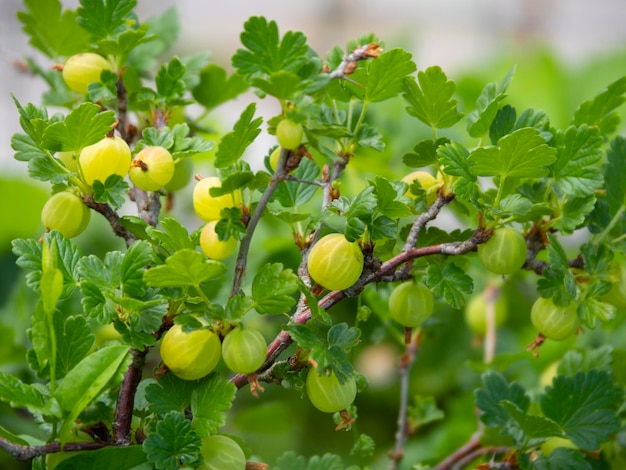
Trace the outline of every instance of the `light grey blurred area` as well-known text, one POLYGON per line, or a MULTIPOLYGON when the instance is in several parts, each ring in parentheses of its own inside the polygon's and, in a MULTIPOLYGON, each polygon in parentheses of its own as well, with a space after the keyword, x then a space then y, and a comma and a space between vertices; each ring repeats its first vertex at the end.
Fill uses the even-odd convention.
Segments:
MULTIPOLYGON (((564 60, 573 64, 582 63, 595 55, 626 47, 626 0, 460 0, 387 0, 383 1, 359 0, 318 0, 314 1, 254 0, 211 1, 189 0, 138 0, 137 12, 141 21, 175 7, 182 23, 179 39, 171 54, 186 55, 208 51, 212 61, 230 69, 230 58, 240 45, 239 37, 243 24, 250 16, 261 15, 278 23, 281 34, 288 30, 300 30, 308 37, 310 46, 323 57, 336 45, 343 47, 347 41, 362 34, 375 33, 383 40, 387 48, 402 47, 412 53, 420 70, 437 63, 447 72, 480 67, 481 63, 508 50, 521 50, 539 43, 547 45, 564 60)), ((31 49, 15 13, 22 8, 22 0, 0 0, 0 53, 2 68, 0 76, 0 169, 27 173, 23 164, 14 161, 10 143, 11 135, 19 130, 18 115, 10 95, 14 94, 22 103, 39 103, 46 86, 41 80, 26 73, 17 66, 25 55, 35 57, 42 67, 52 66, 52 61, 31 49)), ((65 8, 75 8, 79 2, 63 1, 65 8)))

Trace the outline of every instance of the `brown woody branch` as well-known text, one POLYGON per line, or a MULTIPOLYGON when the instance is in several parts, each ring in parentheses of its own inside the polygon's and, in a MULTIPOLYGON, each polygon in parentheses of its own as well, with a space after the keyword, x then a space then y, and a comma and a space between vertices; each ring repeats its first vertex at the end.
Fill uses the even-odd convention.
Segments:
POLYGON ((115 444, 108 442, 77 442, 67 443, 63 446, 57 441, 38 446, 22 445, 14 443, 0 436, 0 448, 4 449, 13 458, 20 461, 28 461, 40 456, 63 451, 97 450, 101 448, 110 446, 115 444))

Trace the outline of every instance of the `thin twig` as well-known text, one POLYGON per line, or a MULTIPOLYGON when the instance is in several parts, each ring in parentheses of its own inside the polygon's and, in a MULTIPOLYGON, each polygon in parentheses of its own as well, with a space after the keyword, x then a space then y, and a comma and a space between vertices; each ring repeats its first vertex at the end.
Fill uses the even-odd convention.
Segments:
POLYGON ((260 220, 267 205, 278 186, 286 177, 285 163, 287 159, 289 151, 281 147, 280 154, 276 169, 267 187, 261 197, 257 205, 248 222, 245 235, 241 242, 235 266, 231 291, 231 297, 238 295, 245 274, 247 263, 247 257, 253 236, 257 225, 260 220))
POLYGON ((399 370, 400 378, 400 397, 398 421, 398 428, 395 437, 395 445, 393 451, 390 452, 390 459, 389 470, 396 470, 403 458, 404 454, 404 445, 407 439, 409 430, 407 422, 408 418, 409 385, 410 381, 410 371, 418 354, 421 337, 421 333, 418 333, 406 346, 406 351, 401 357, 399 370))
POLYGON ((148 348, 142 351, 132 348, 130 349, 131 359, 131 363, 123 378, 116 406, 115 419, 113 425, 114 437, 114 441, 119 444, 128 445, 130 441, 130 430, 134 405, 135 394, 138 386, 141 380, 143 368, 145 364, 148 348))
POLYGON ((95 450, 105 447, 111 446, 116 444, 109 442, 68 442, 63 446, 57 441, 37 446, 16 444, 0 436, 0 448, 4 449, 13 458, 20 461, 28 461, 40 456, 63 451, 95 450))

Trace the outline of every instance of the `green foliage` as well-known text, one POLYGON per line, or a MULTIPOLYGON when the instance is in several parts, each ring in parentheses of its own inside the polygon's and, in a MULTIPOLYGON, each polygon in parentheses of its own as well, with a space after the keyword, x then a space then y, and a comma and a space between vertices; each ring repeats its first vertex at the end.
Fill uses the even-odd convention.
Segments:
MULTIPOLYGON (((45 468, 46 455, 66 445, 57 468, 202 468, 202 438, 228 433, 250 460, 273 463, 272 469, 386 468, 390 457, 393 465, 438 466, 447 457, 465 466, 456 449, 469 439, 476 450, 467 466, 509 466, 515 463, 520 469, 618 468, 625 460, 622 419, 626 384, 623 307, 608 294, 621 285, 626 253, 626 139, 621 135, 621 107, 626 102, 626 77, 616 78, 602 91, 581 103, 568 103, 568 118, 524 106, 511 86, 515 66, 500 83, 480 84, 458 74, 453 80, 437 64, 419 71, 411 52, 386 46, 374 34, 347 41, 346 48, 334 47, 324 59, 309 46, 304 32, 280 32, 275 21, 254 15, 242 25, 241 46, 230 59, 234 71, 227 73, 206 51, 187 58, 167 55, 181 28, 175 9, 140 21, 136 0, 81 0, 78 9, 64 9, 59 1, 26 1, 18 16, 31 47, 44 54, 25 63, 48 87, 38 105, 14 99, 21 130, 10 139, 16 161, 26 163, 28 176, 47 185, 46 194, 69 190, 99 216, 91 218, 91 227, 71 241, 58 232, 36 233, 37 228, 9 231, 31 212, 5 211, 4 237, 12 236, 12 258, 0 262, 0 447, 21 458, 37 456, 32 468, 45 468), (196 164, 221 183, 207 191, 211 198, 226 196, 230 202, 214 218, 219 240, 237 240, 237 255, 221 261, 206 258, 198 245, 203 222, 188 211, 193 205, 187 187, 149 192, 131 186, 125 174, 126 161, 108 179, 88 184, 67 151, 78 157, 83 148, 115 133, 137 153, 147 146, 165 147, 177 162, 196 164), (210 330, 217 344, 235 327, 254 328, 262 334, 269 348, 260 369, 250 375, 230 373, 223 362, 201 380, 183 380, 170 372, 158 353, 161 339, 174 324, 186 331, 210 330), (323 289, 308 273, 307 257, 320 239, 331 233, 343 234, 357 251, 359 278, 344 290, 323 289), (496 278, 485 271, 474 252, 503 226, 523 235, 527 251, 522 271, 496 278), (417 329, 405 328, 395 322, 388 303, 393 284, 414 280, 426 284, 434 297, 434 313, 417 329), (535 334, 528 317, 536 294, 559 306, 571 305, 584 328, 559 344, 535 334), (341 383, 358 389, 357 397, 347 410, 323 417, 308 400, 301 400, 309 371, 335 375, 341 383), (105 57, 110 66, 84 95, 70 91, 54 63, 89 50, 105 57), (483 292, 487 325, 482 345, 471 341, 461 310, 474 290, 483 292), (253 97, 237 111, 238 120, 218 137, 219 117, 210 113, 236 102, 248 88, 267 102, 262 108, 253 97), (258 150, 266 138, 275 143, 280 122, 290 122, 298 130, 293 144, 258 150), (406 182, 407 167, 425 169, 435 182, 431 189, 406 182), (492 322, 495 301, 506 300, 510 317, 502 325, 492 322), (555 437, 570 441, 550 453, 543 444, 555 437), (354 432, 332 434, 332 426, 354 432), (94 440, 71 442, 78 434, 94 440)), ((1 193, 14 207, 29 205, 9 191, 1 193)), ((180 359, 206 360, 177 344, 180 359)))

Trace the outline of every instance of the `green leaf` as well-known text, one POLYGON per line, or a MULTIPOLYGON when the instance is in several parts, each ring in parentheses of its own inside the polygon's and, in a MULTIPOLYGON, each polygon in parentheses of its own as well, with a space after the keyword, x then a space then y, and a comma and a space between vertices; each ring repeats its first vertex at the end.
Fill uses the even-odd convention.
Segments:
POLYGON ((615 319, 617 308, 613 305, 607 302, 602 301, 592 297, 586 297, 578 307, 579 314, 581 315, 585 325, 591 328, 596 327, 597 321, 606 322, 615 319))
POLYGON ((617 432, 620 426, 620 422, 617 416, 617 410, 622 402, 623 393, 607 372, 592 370, 588 372, 579 372, 573 377, 559 376, 555 377, 552 387, 548 387, 546 393, 541 398, 541 407, 545 416, 559 424, 564 431, 566 436, 580 448, 590 451, 595 450, 604 442, 608 441, 611 434, 617 432))
POLYGON ((244 25, 244 30, 241 34, 241 41, 246 49, 238 49, 232 58, 232 65, 244 75, 248 76, 258 74, 269 74, 283 70, 296 72, 307 61, 308 49, 306 38, 302 33, 289 31, 280 39, 277 25, 275 21, 268 22, 264 17, 252 16, 244 25))
POLYGON ((127 355, 129 350, 127 346, 107 346, 87 356, 67 374, 55 393, 55 397, 58 401, 64 417, 64 422, 60 432, 62 443, 67 438, 76 418, 102 391, 110 380, 117 372, 127 355))
POLYGON ((293 294, 298 291, 297 278, 296 274, 290 269, 285 269, 281 263, 264 264, 255 275, 252 286, 252 296, 255 302, 255 308, 259 314, 283 314, 288 312, 295 304, 296 300, 293 294))
POLYGON ((42 181, 49 181, 53 184, 62 184, 66 183, 70 175, 65 169, 55 162, 55 160, 47 154, 37 156, 33 154, 28 162, 28 173, 29 177, 42 181))
POLYGON ((586 217, 594 208, 596 201, 595 195, 590 195, 582 198, 568 198, 565 202, 561 209, 561 213, 559 218, 555 220, 553 227, 558 230, 566 234, 570 234, 581 227, 586 221, 586 217))
POLYGON ((485 135, 489 130, 499 108, 499 104, 506 96, 505 92, 509 85, 515 71, 515 67, 510 70, 505 78, 499 86, 494 82, 490 83, 485 86, 476 102, 476 109, 467 115, 467 129, 471 137, 479 138, 485 135))
POLYGON ((347 323, 344 322, 333 325, 327 333, 328 348, 337 348, 348 351, 358 344, 360 336, 360 329, 353 327, 349 327, 347 323))
POLYGON ((24 0, 25 11, 17 11, 17 17, 23 25, 23 31, 30 37, 29 44, 53 59, 63 56, 67 57, 87 50, 91 41, 90 34, 78 25, 76 21, 77 13, 71 10, 62 11, 62 6, 60 0, 51 0, 44 2, 37 0, 24 0))
POLYGON ((184 380, 177 377, 172 373, 162 375, 156 383, 149 384, 145 390, 145 396, 151 411, 160 415, 164 415, 173 410, 183 413, 187 407, 191 404, 191 397, 195 386, 195 382, 184 380))
POLYGON ((603 153, 602 149, 603 140, 598 128, 584 125, 580 127, 570 126, 565 132, 557 135, 557 147, 556 160, 551 170, 550 175, 555 181, 556 186, 561 193, 573 197, 585 197, 591 195, 604 184, 599 163, 602 159, 603 153))
POLYGON ((442 137, 433 142, 433 140, 425 140, 414 146, 413 151, 415 153, 408 153, 403 156, 403 163, 409 167, 414 168, 418 168, 425 167, 438 162, 438 158, 437 151, 439 147, 445 144, 449 144, 450 140, 448 138, 442 137))
POLYGON ((10 404, 14 408, 26 408, 32 413, 36 413, 49 414, 47 402, 51 399, 42 390, 37 387, 30 385, 24 383, 16 377, 0 370, 0 400, 10 404))
POLYGON ((506 401, 515 405, 523 412, 527 412, 530 402, 523 387, 515 382, 509 384, 503 375, 498 372, 490 371, 482 375, 482 388, 475 390, 476 406, 484 412, 479 418, 488 427, 502 427, 506 426, 510 419, 507 409, 503 407, 502 402, 506 401))
POLYGON ((392 49, 381 54, 374 60, 369 62, 367 86, 365 96, 365 100, 371 102, 378 102, 386 100, 399 95, 402 90, 404 78, 416 71, 416 66, 412 59, 412 55, 401 49, 392 49))
POLYGON ((74 470, 79 468, 94 470, 126 469, 137 468, 142 464, 146 462, 146 455, 141 447, 136 445, 129 446, 112 446, 86 452, 72 454, 56 465, 54 470, 74 470))
POLYGON ((451 127, 462 118, 463 114, 457 111, 458 100, 451 98, 454 94, 456 86, 454 82, 449 80, 439 66, 432 66, 423 71, 419 71, 417 75, 417 82, 411 78, 404 79, 403 86, 403 96, 409 105, 406 109, 409 114, 417 118, 428 126, 441 129, 451 127))
POLYGON ((106 111, 102 112, 100 106, 93 103, 86 102, 81 104, 67 115, 64 121, 54 123, 47 127, 43 135, 42 145, 47 148, 53 151, 78 151, 103 139, 110 130, 116 118, 113 111, 106 111))
MULTIPOLYGON (((320 187, 315 184, 305 184, 295 181, 282 181, 276 189, 274 196, 281 205, 288 208, 302 205, 309 201, 320 187)), ((297 169, 293 174, 294 177, 305 181, 316 181, 320 171, 318 166, 313 162, 308 159, 303 159, 300 163, 297 169)))
POLYGON ((146 286, 143 280, 143 275, 146 269, 152 262, 152 246, 146 241, 135 241, 128 249, 124 256, 120 271, 123 294, 136 298, 140 298, 144 296, 146 292, 146 286))
POLYGON ((586 460, 581 452, 575 449, 561 447, 553 450, 549 456, 542 455, 538 458, 530 463, 530 468, 534 470, 560 470, 565 469, 588 470, 592 470, 594 467, 586 460))
POLYGON ((470 167, 471 165, 468 160, 470 153, 464 146, 457 142, 455 141, 439 146, 436 151, 438 157, 443 167, 444 172, 449 175, 458 176, 473 182, 477 180, 476 176, 471 172, 470 167))
POLYGON ((144 281, 149 285, 155 287, 196 286, 206 281, 217 278, 226 272, 226 266, 219 261, 209 260, 202 254, 189 249, 182 249, 167 258, 165 264, 151 268, 144 273, 144 281))
POLYGON ((197 102, 208 109, 212 109, 225 102, 233 99, 248 89, 248 85, 240 74, 236 73, 227 78, 226 71, 221 67, 215 64, 209 64, 201 70, 199 75, 200 81, 198 85, 192 90, 192 95, 197 102))
POLYGON ((495 117, 490 126, 489 133, 490 140, 494 146, 496 145, 499 139, 515 130, 516 118, 517 117, 515 108, 507 104, 498 110, 495 117))
POLYGON ((185 249, 195 250, 196 246, 191 239, 187 230, 177 219, 170 217, 165 217, 160 223, 162 230, 159 230, 153 227, 148 227, 147 231, 151 239, 158 243, 159 245, 170 253, 185 249))
MULTIPOLYGON (((626 178, 622 178, 626 171, 626 138, 619 136, 613 140, 607 153, 607 163, 604 170, 604 177, 607 191, 606 194, 606 200, 608 207, 610 218, 616 215, 626 203, 626 178)), ((626 217, 622 216, 621 221, 612 233, 618 232, 618 236, 624 233, 622 229, 626 223, 625 221, 626 217)))
POLYGON ((33 159, 42 159, 42 157, 48 158, 48 153, 30 136, 20 133, 15 133, 11 139, 11 148, 16 151, 14 158, 19 161, 29 161, 33 159))
POLYGON ((221 141, 215 157, 215 163, 216 168, 225 168, 235 163, 243 154, 246 149, 255 139, 261 131, 260 126, 263 121, 261 117, 253 119, 256 108, 256 103, 250 103, 242 113, 239 119, 235 125, 233 131, 225 135, 221 141))
POLYGON ((313 455, 307 462, 306 458, 298 455, 292 451, 286 452, 277 459, 275 465, 271 467, 276 470, 345 470, 346 468, 340 456, 328 453, 321 456, 313 455))
POLYGON ((366 434, 359 434, 358 438, 350 451, 350 455, 354 456, 361 459, 371 458, 374 454, 375 448, 375 442, 372 437, 366 434))
POLYGON ((438 407, 433 396, 414 395, 413 400, 414 404, 408 407, 408 417, 410 429, 416 432, 420 428, 428 424, 444 419, 445 415, 443 410, 438 407))
POLYGON ((113 39, 103 39, 98 42, 98 52, 104 56, 116 56, 118 63, 125 63, 131 52, 138 46, 142 44, 156 39, 156 36, 147 36, 148 25, 142 25, 135 29, 130 29, 125 31, 118 35, 113 39))
POLYGON ((378 210, 387 217, 394 219, 410 216, 411 212, 404 197, 404 192, 399 185, 395 185, 384 178, 380 176, 376 176, 375 180, 368 183, 374 188, 374 193, 378 203, 378 210))
POLYGON ((614 348, 609 345, 603 345, 596 349, 586 350, 568 350, 558 364, 558 375, 562 375, 570 377, 574 377, 577 372, 589 372, 592 370, 604 371, 610 374, 613 370, 612 366, 613 360, 612 354, 614 348))
POLYGON ((560 426, 553 421, 544 417, 531 414, 524 412, 515 404, 506 400, 504 400, 499 403, 517 423, 527 438, 531 439, 552 437, 555 436, 562 436, 562 432, 560 426))
POLYGON ((184 94, 186 90, 186 85, 183 79, 185 72, 185 67, 178 57, 173 57, 168 64, 161 65, 155 79, 158 94, 166 103, 180 99, 184 94))
POLYGON ((471 294, 473 290, 473 279, 453 263, 449 263, 442 269, 439 265, 431 264, 428 268, 426 283, 436 297, 443 297, 446 302, 456 309, 461 308, 465 303, 465 295, 471 294))
POLYGON ((83 358, 87 356, 94 343, 95 338, 83 316, 72 316, 68 317, 63 321, 61 315, 56 315, 55 320, 57 359, 57 377, 63 377, 80 362, 83 358))
POLYGON ((556 305, 563 306, 567 305, 570 301, 576 299, 577 295, 576 281, 573 275, 569 270, 568 260, 565 251, 556 238, 552 234, 547 235, 549 243, 547 249, 550 264, 543 272, 543 277, 537 281, 537 287, 539 294, 543 297, 548 298, 552 297, 553 301, 556 305))
POLYGON ((523 128, 503 137, 498 143, 499 147, 481 147, 472 152, 467 160, 471 163, 470 171, 473 175, 480 176, 521 177, 541 178, 549 173, 546 166, 551 164, 556 160, 555 149, 548 146, 543 138, 535 128, 523 128))
POLYGON ((616 111, 626 100, 626 76, 610 84, 607 89, 591 100, 586 101, 580 105, 574 114, 573 119, 573 124, 579 126, 586 124, 590 126, 597 126, 602 134, 606 136, 616 131, 620 121, 619 115, 616 111))
POLYGON ((78 15, 77 22, 94 37, 101 38, 105 38, 112 36, 125 26, 127 19, 132 19, 132 12, 136 5, 136 0, 80 0, 81 7, 78 8, 78 15))
POLYGON ((98 180, 94 181, 92 186, 94 193, 94 200, 99 203, 108 204, 115 208, 119 208, 125 203, 129 188, 128 184, 123 177, 117 174, 113 174, 107 177, 104 183, 98 180))
POLYGON ((363 148, 371 148, 380 152, 384 151, 385 145, 382 134, 375 128, 366 124, 362 124, 358 130, 356 136, 356 141, 359 146, 363 148))
POLYGON ((217 374, 210 374, 207 378, 203 379, 194 389, 191 398, 191 409, 193 417, 192 427, 198 436, 203 437, 215 434, 226 422, 226 413, 231 407, 237 390, 234 384, 224 379, 217 374))
MULTIPOLYGON (((82 257, 82 251, 69 240, 63 237, 58 231, 54 230, 44 235, 44 239, 48 245, 55 244, 57 248, 57 257, 56 266, 63 274, 63 291, 62 298, 69 296, 74 290, 78 276, 78 265, 79 261, 82 257)), ((38 293, 40 292, 39 286, 42 274, 42 244, 33 239, 17 239, 12 241, 13 252, 17 257, 16 264, 26 270, 26 280, 28 286, 38 293)))
POLYGON ((191 421, 187 420, 183 413, 172 411, 157 423, 155 431, 149 434, 147 438, 143 443, 143 449, 149 460, 157 470, 175 470, 181 465, 191 464, 197 461, 200 455, 200 439, 192 429, 191 421))

